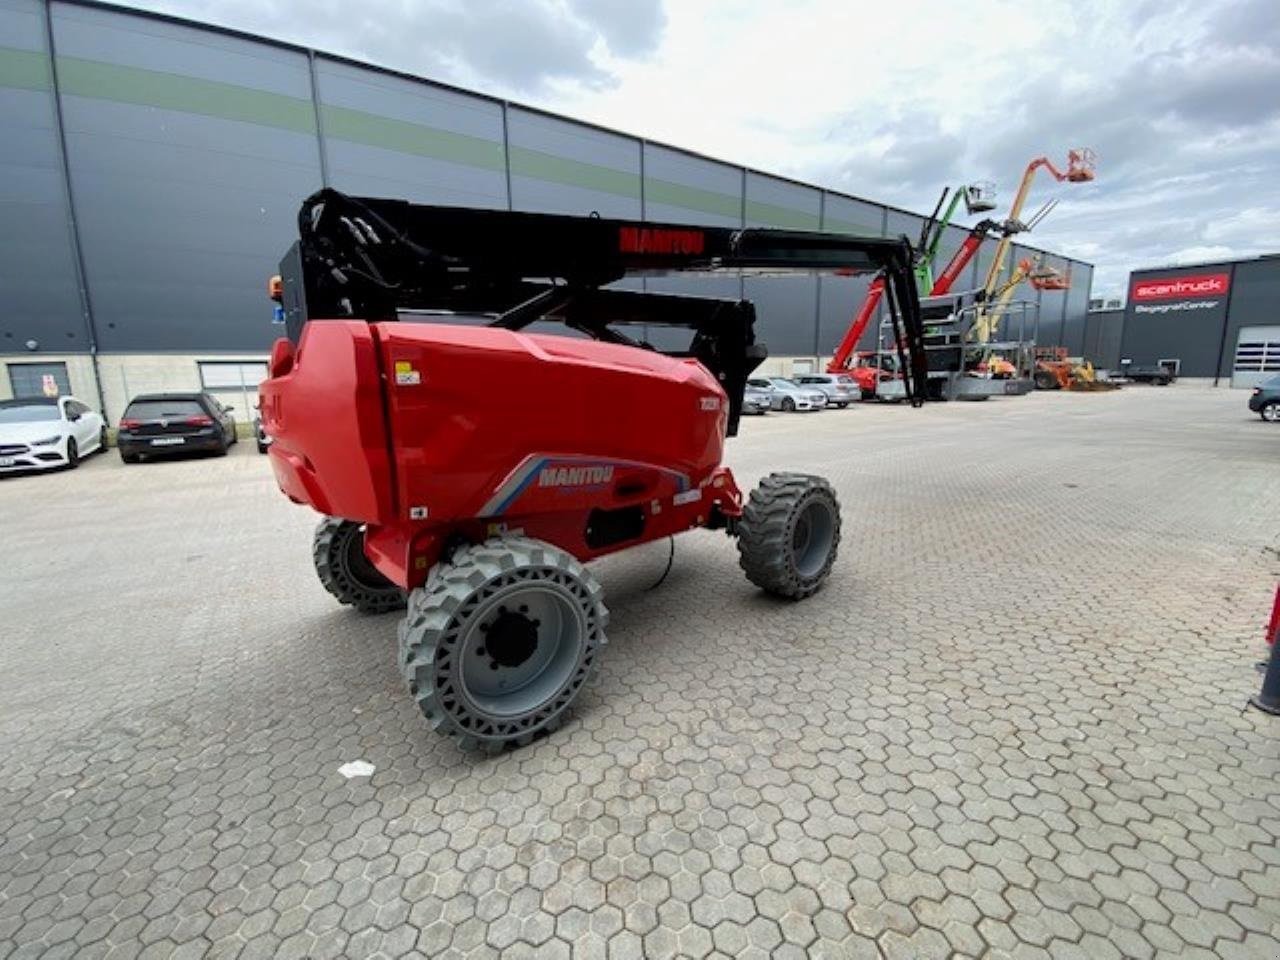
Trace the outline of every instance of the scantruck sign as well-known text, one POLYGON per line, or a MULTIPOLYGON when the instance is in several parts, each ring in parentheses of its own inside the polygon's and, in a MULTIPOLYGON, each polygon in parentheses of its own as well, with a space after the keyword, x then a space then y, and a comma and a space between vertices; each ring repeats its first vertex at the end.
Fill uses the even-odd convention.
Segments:
POLYGON ((1230 287, 1231 274, 1227 272, 1159 277, 1147 277, 1133 281, 1131 296, 1135 313, 1162 314, 1177 311, 1209 311, 1220 306, 1230 287))
POLYGON ((1133 299, 1137 301, 1149 301, 1205 297, 1224 295, 1229 290, 1230 273, 1215 273, 1183 276, 1167 278, 1148 278, 1134 282, 1133 299))

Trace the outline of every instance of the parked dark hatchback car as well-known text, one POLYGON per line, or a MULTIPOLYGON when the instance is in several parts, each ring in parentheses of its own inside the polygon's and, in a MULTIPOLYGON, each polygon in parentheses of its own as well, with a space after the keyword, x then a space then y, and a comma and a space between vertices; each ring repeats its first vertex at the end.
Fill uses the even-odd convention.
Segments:
POLYGON ((1259 414, 1264 421, 1273 422, 1280 422, 1280 374, 1264 380, 1254 388, 1248 402, 1249 410, 1259 414))
POLYGON ((127 463, 137 463, 142 457, 202 451, 225 454, 229 446, 236 442, 236 429, 231 407, 225 407, 207 393, 165 393, 141 395, 131 401, 120 422, 117 443, 122 460, 127 463))

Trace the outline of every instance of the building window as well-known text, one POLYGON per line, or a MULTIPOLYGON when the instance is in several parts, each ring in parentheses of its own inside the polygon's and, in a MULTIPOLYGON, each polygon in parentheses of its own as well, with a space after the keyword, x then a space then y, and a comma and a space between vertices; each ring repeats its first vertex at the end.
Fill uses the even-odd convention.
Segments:
POLYGON ((247 415, 257 403, 257 386, 268 377, 268 365, 266 361, 197 361, 200 379, 204 391, 216 397, 222 404, 237 407, 241 413, 247 415))
POLYGON ((8 367, 11 389, 14 397, 56 396, 70 394, 71 390, 65 363, 59 362, 50 363, 9 363, 8 367))
POLYGON ((1280 341, 1252 340, 1240 342, 1237 348, 1235 363, 1235 370, 1242 372, 1280 373, 1280 341))

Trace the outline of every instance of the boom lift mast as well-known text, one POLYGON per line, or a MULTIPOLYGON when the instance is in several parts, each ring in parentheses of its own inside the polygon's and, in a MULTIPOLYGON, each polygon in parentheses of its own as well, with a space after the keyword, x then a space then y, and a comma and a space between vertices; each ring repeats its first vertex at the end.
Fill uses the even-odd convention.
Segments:
MULTIPOLYGON (((1034 159, 1026 167, 1005 223, 1010 227, 1004 231, 996 247, 992 263, 988 270, 982 289, 984 301, 994 301, 997 297, 1013 234, 1029 230, 1039 223, 1057 203, 1053 201, 1043 207, 1025 225, 1019 219, 1036 172, 1042 167, 1058 182, 1088 182, 1095 178, 1096 155, 1089 147, 1069 150, 1066 172, 1060 171, 1045 155, 1034 159)), ((974 322, 975 340, 978 344, 989 340, 999 322, 999 311, 980 305, 974 322)), ((1016 269, 1014 286, 1023 279, 1016 269)), ((1058 289, 1062 288, 1045 286, 1039 288, 1058 289)), ((1030 268, 1025 275, 1032 275, 1030 268)))
MULTIPOLYGON (((955 278, 969 262, 988 233, 1000 225, 986 218, 973 228, 965 242, 944 269, 936 283, 933 278, 932 270, 945 229, 951 222, 962 199, 969 213, 985 212, 994 208, 994 186, 986 182, 975 182, 956 189, 944 188, 932 215, 923 224, 914 271, 919 296, 926 296, 948 291, 955 278), (950 193, 950 201, 940 220, 938 214, 950 193), (941 284, 942 291, 935 290, 941 284)), ((848 370, 857 345, 876 311, 884 294, 884 279, 878 275, 872 282, 862 304, 846 332, 827 369, 831 374, 848 370)))

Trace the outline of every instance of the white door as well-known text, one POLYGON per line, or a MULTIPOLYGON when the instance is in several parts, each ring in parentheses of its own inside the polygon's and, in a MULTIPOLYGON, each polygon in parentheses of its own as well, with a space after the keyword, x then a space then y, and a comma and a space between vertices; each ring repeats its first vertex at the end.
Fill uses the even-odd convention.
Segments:
POLYGON ((102 423, 101 416, 81 404, 81 418, 77 424, 82 430, 83 438, 80 442, 80 448, 85 450, 96 447, 100 439, 100 431, 102 423))
POLYGON ((1280 326, 1250 326, 1241 328, 1238 335, 1231 382, 1232 388, 1252 388, 1265 379, 1280 372, 1280 326))
POLYGON ((74 400, 64 401, 67 420, 70 422, 72 433, 76 441, 77 447, 80 452, 86 452, 97 444, 101 422, 99 417, 84 405, 74 400), (78 414, 78 419, 71 419, 78 414))

